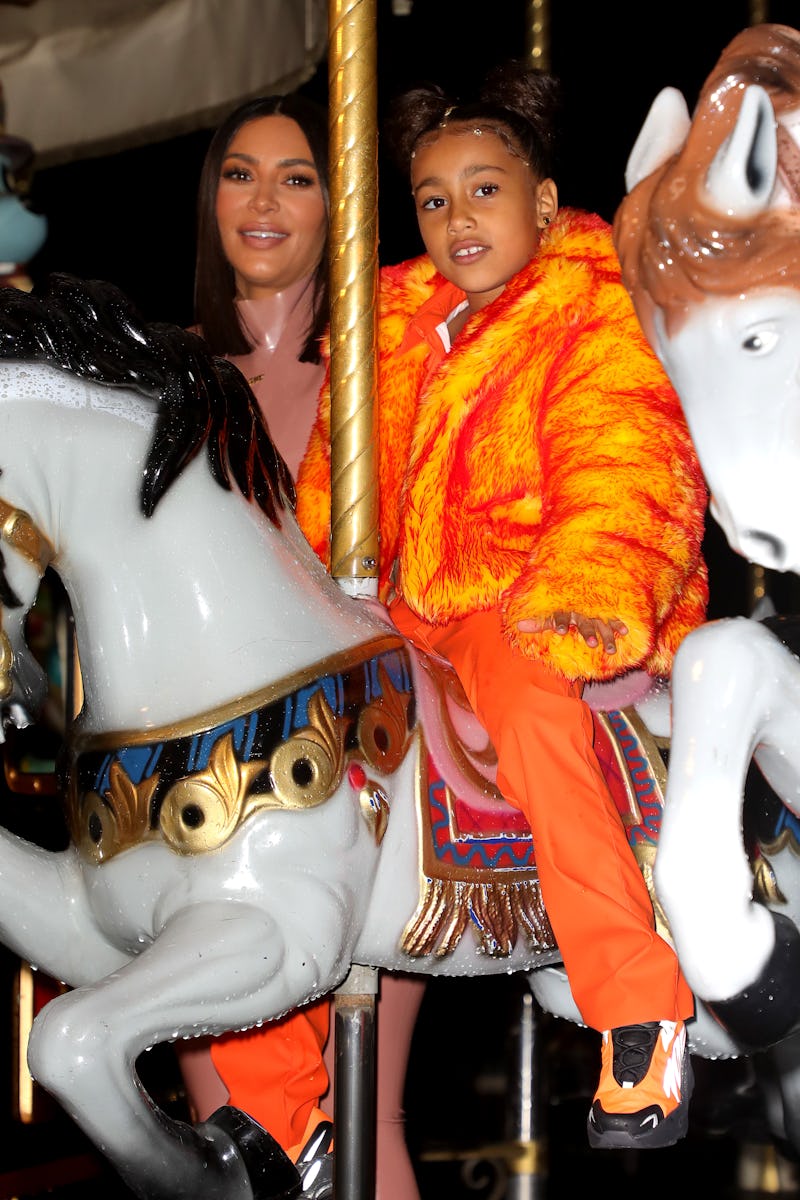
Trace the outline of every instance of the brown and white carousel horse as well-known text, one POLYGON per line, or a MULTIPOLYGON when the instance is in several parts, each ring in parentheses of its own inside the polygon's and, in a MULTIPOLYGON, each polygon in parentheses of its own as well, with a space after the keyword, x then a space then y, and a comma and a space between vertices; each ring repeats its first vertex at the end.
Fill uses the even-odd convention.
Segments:
MULTIPOLYGON (((767 23, 743 31, 727 46, 703 88, 691 117, 681 93, 668 87, 656 98, 628 161, 627 194, 616 215, 615 236, 626 283, 644 329, 678 391, 711 494, 711 509, 733 549, 753 563, 784 573, 800 571, 800 31, 767 23)), ((796 888, 800 834, 800 644, 796 618, 781 617, 762 623, 743 617, 709 623, 684 639, 673 667, 670 766, 663 826, 654 877, 687 980, 733 1036, 751 1048, 768 1048, 780 1076, 780 1101, 773 1125, 800 1149, 800 897, 796 888)))

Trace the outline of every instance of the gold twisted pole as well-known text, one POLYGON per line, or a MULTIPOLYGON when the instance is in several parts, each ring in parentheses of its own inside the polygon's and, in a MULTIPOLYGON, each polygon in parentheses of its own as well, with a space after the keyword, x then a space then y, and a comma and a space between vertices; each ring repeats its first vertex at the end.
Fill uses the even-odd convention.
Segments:
MULTIPOLYGON (((351 597, 377 595, 378 517, 375 400, 376 396, 377 246, 377 0, 329 0, 329 97, 331 200, 331 574, 351 597)), ((377 969, 354 964, 335 997, 335 1060, 334 1123, 338 1132, 334 1162, 334 1194, 342 1200, 367 1200, 375 1195, 376 1021, 377 969)))
POLYGON ((378 535, 377 456, 375 443, 377 256, 377 0, 329 0, 329 99, 331 182, 331 482, 332 491, 331 572, 345 590, 353 594, 375 595, 377 588, 378 535))

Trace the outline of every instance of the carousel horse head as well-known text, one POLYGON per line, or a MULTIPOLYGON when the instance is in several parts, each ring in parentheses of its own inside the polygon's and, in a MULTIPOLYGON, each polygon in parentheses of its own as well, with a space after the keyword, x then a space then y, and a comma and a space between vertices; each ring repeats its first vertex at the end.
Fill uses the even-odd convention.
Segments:
POLYGON ((703 87, 691 120, 682 94, 668 87, 655 99, 630 156, 626 174, 627 194, 615 218, 615 237, 626 284, 643 328, 678 391, 711 493, 711 508, 734 550, 757 563, 782 571, 800 571, 800 527, 795 517, 800 503, 800 422, 800 86, 800 32, 780 25, 759 25, 741 32, 727 47, 703 87))
MULTIPOLYGON (((645 332, 678 391, 711 495, 711 507, 733 549, 755 563, 781 571, 800 571, 800 32, 783 25, 757 25, 742 32, 727 46, 703 87, 691 117, 681 94, 668 88, 655 99, 628 161, 627 192, 613 226, 624 278, 645 332)), ((800 648, 796 620, 777 618, 765 623, 741 617, 711 623, 689 634, 676 654, 672 678, 672 734, 664 821, 653 875, 686 978, 695 992, 745 1045, 795 1057, 800 1037, 800 919, 796 882, 800 826, 800 648)), ((797 1071, 793 1065, 783 1081, 784 1136, 800 1145, 797 1071)))

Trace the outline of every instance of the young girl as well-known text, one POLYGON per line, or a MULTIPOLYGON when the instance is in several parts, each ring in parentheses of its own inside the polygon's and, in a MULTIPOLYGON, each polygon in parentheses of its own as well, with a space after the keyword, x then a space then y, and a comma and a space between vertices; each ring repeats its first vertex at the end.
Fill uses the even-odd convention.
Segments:
MULTIPOLYGON (((380 596, 399 628, 418 646, 450 660, 498 753, 498 786, 525 813, 532 831, 542 892, 581 1017, 603 1034, 601 1077, 588 1119, 589 1141, 596 1147, 661 1147, 686 1133, 692 1080, 684 1022, 693 1015, 693 999, 670 945, 655 932, 651 901, 593 751, 591 714, 581 698, 583 682, 606 680, 636 669, 666 675, 680 639, 704 618, 708 579, 700 551, 707 494, 676 396, 643 336, 620 278, 609 226, 594 214, 559 208, 551 161, 557 85, 554 78, 512 63, 492 74, 476 104, 452 104, 438 88, 415 88, 395 101, 386 133, 400 165, 407 169, 426 255, 381 271, 379 341, 380 596)), ((299 517, 322 559, 328 554, 330 397, 327 387, 299 478, 299 517)))

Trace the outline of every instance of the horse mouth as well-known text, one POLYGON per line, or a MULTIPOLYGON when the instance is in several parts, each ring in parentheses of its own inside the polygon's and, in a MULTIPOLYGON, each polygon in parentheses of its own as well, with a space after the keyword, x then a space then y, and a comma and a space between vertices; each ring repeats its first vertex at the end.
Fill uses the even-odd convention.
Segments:
POLYGON ((789 555, 788 548, 785 542, 774 534, 759 529, 745 529, 737 536, 737 542, 744 557, 767 568, 785 572, 789 566, 789 555))

